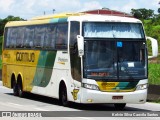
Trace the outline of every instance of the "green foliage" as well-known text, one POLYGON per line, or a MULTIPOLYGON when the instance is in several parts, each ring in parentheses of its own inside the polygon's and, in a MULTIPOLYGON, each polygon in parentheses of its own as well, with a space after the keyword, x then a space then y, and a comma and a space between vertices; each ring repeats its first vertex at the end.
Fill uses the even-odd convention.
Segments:
POLYGON ((133 14, 135 18, 142 19, 140 20, 152 18, 154 15, 154 11, 150 9, 140 8, 142 9, 131 9, 131 13, 133 14))
POLYGON ((150 63, 149 66, 149 84, 160 85, 160 64, 158 64, 150 63))
MULTIPOLYGON (((160 15, 158 15, 153 18, 148 20, 144 20, 143 22, 144 24, 144 28, 147 36, 153 37, 154 38, 158 40, 159 52, 160 50, 160 15)), ((151 49, 149 46, 149 51, 150 53, 151 49)))
MULTIPOLYGON (((0 57, 0 69, 2 69, 2 59, 0 57)), ((1 56, 1 55, 0 54, 0 56, 1 56)))
POLYGON ((0 19, 0 36, 2 36, 4 31, 4 27, 7 22, 12 21, 16 21, 25 20, 19 17, 15 17, 10 15, 9 17, 8 15, 8 17, 4 19, 0 19))
POLYGON ((0 56, 2 53, 2 44, 3 38, 4 37, 0 36, 0 56))

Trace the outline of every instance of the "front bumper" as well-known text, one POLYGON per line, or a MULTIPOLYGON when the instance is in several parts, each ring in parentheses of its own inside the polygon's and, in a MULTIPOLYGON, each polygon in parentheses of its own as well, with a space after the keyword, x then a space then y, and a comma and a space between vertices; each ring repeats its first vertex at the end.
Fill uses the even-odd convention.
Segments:
POLYGON ((87 89, 85 88, 81 88, 81 103, 128 103, 141 104, 146 102, 147 96, 147 89, 142 90, 138 90, 131 92, 105 92, 94 90, 87 89), (123 99, 113 99, 113 96, 123 96, 123 99))

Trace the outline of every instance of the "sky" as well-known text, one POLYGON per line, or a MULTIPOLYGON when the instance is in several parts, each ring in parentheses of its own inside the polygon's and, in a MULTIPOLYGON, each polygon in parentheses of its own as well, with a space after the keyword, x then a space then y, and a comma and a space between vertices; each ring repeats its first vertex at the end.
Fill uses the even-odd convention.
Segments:
POLYGON ((108 8, 112 10, 116 10, 128 13, 130 13, 132 8, 137 9, 142 8, 151 9, 155 11, 156 14, 159 7, 160 9, 160 4, 158 4, 160 1, 160 0, 0 0, 0 18, 3 19, 10 15, 16 16, 20 17, 24 19, 29 19, 36 16, 40 16, 44 14, 44 11, 46 15, 58 13, 71 12, 77 12, 96 9, 108 8), (54 12, 52 11, 55 10, 54 12))

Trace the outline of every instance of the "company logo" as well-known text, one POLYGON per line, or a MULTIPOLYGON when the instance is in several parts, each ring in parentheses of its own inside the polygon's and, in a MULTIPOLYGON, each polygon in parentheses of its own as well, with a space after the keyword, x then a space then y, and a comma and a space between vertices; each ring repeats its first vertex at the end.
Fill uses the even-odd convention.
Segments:
POLYGON ((35 54, 33 53, 21 52, 17 52, 16 55, 16 61, 30 62, 34 62, 35 60, 35 54))
POLYGON ((2 112, 2 117, 12 117, 11 114, 11 112, 2 112))
POLYGON ((0 116, 1 117, 35 117, 33 118, 38 117, 42 117, 42 113, 38 112, 24 112, 26 111, 22 112, 18 112, 14 111, 16 112, 2 112, 2 115, 1 113, 2 116, 0 116))
POLYGON ((66 62, 68 62, 68 59, 59 57, 58 59, 58 63, 61 64, 65 65, 66 62))

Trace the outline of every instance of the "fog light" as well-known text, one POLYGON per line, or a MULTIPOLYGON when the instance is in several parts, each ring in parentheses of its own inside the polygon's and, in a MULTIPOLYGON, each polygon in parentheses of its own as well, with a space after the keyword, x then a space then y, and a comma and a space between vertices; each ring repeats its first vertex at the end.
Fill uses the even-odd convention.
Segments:
POLYGON ((93 102, 93 100, 91 99, 87 99, 88 102, 93 102))

